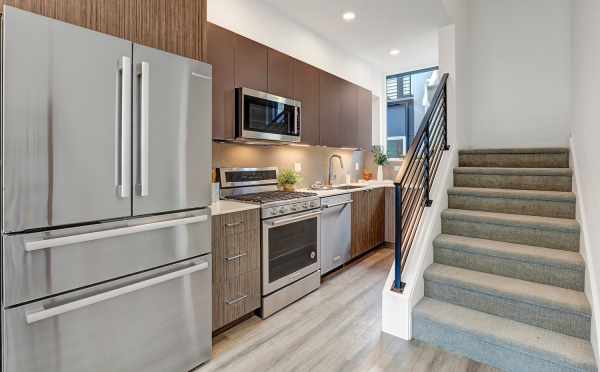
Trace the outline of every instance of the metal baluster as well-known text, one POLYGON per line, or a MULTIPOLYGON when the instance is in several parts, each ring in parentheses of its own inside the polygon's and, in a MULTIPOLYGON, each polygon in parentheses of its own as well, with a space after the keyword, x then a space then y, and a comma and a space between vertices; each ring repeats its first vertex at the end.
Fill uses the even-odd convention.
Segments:
POLYGON ((425 135, 424 142, 425 140, 424 152, 425 150, 424 177, 423 181, 424 183, 424 199, 426 207, 430 207, 433 202, 430 198, 430 137, 430 122, 426 122, 425 135))
POLYGON ((403 283, 401 282, 402 266, 401 268, 402 256, 402 210, 402 183, 395 183, 395 221, 396 225, 395 234, 395 275, 394 284, 392 289, 397 292, 401 292, 403 288, 403 283))
POLYGON ((441 101, 442 102, 444 111, 443 110, 444 130, 444 151, 446 151, 450 149, 450 147, 448 143, 448 132, 447 111, 447 84, 443 84, 443 97, 441 101))

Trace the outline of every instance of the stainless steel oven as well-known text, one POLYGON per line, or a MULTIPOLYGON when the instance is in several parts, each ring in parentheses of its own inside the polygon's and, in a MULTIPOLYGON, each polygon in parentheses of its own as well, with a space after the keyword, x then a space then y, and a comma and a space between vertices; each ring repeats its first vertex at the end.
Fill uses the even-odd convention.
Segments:
POLYGON ((312 210, 293 215, 263 220, 262 228, 263 246, 263 296, 268 295, 315 272, 320 269, 320 210, 312 210))
POLYGON ((301 138, 301 102, 291 99, 277 96, 247 88, 236 88, 236 138, 244 140, 259 140, 289 142, 300 142, 301 138))

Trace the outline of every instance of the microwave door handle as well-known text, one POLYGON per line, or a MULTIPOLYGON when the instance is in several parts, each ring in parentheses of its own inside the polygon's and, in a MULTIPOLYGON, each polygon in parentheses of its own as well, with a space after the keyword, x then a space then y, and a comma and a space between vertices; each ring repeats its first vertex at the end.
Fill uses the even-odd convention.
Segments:
POLYGON ((146 280, 84 298, 53 307, 35 312, 26 314, 26 321, 28 325, 42 320, 58 316, 68 312, 83 308, 91 305, 105 301, 169 281, 201 271, 209 268, 208 260, 202 262, 196 263, 189 267, 146 280))
POLYGON ((117 117, 118 145, 118 172, 117 193, 120 198, 128 198, 130 195, 131 184, 130 163, 131 150, 130 146, 131 138, 131 86, 132 82, 131 75, 131 57, 124 56, 119 60, 118 67, 118 72, 117 106, 118 112, 117 117))
POLYGON ((143 197, 149 195, 149 166, 148 162, 149 156, 149 112, 150 66, 148 62, 141 62, 138 66, 138 72, 140 80, 140 155, 140 178, 138 188, 138 194, 143 197))
POLYGON ((300 133, 299 126, 300 122, 300 118, 301 112, 300 108, 296 106, 295 109, 294 128, 294 135, 299 135, 300 133))

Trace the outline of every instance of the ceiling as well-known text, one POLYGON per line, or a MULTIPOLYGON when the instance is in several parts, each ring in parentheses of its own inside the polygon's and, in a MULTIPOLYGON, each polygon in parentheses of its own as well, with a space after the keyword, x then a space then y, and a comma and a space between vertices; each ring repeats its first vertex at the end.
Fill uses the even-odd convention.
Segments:
POLYGON ((448 17, 441 0, 271 0, 262 0, 279 10, 287 16, 343 49, 374 65, 378 69, 387 73, 401 72, 403 66, 416 67, 427 67, 418 65, 426 64, 432 59, 437 60, 437 29, 448 24, 448 17), (356 19, 351 22, 343 21, 342 14, 347 11, 356 12, 356 19), (391 56, 388 52, 392 49, 397 49, 401 52, 396 56, 391 56))

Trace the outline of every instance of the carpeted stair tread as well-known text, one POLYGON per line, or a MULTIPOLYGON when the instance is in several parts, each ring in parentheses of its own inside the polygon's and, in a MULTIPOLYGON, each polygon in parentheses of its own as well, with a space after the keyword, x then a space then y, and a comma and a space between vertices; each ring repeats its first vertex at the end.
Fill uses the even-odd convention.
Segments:
POLYGON ((568 202, 575 203, 576 198, 574 192, 548 191, 529 190, 507 189, 484 188, 464 187, 453 187, 448 189, 448 194, 453 195, 468 195, 484 197, 493 197, 511 199, 534 200, 560 202, 568 202))
POLYGON ((510 371, 597 371, 592 347, 589 341, 573 337, 459 306, 424 297, 413 310, 415 333, 416 338, 465 355, 476 360, 510 371), (429 327, 425 323, 433 324, 433 328, 429 327))
POLYGON ((448 209, 442 212, 442 218, 454 219, 472 222, 479 222, 491 224, 514 226, 515 225, 532 228, 541 229, 561 231, 572 233, 578 233, 580 228, 579 224, 576 220, 570 219, 536 216, 524 215, 520 215, 501 213, 482 211, 477 211, 454 209, 448 209))
POLYGON ((434 241, 434 247, 439 248, 454 249, 467 251, 472 253, 483 254, 496 257, 507 258, 516 260, 529 261, 559 268, 566 268, 583 272, 585 269, 585 264, 583 258, 580 253, 554 249, 518 244, 477 238, 458 236, 454 235, 440 234, 434 241))
POLYGON ((448 284, 513 300, 546 307, 562 311, 566 311, 591 317, 591 308, 584 293, 582 292, 501 276, 444 265, 433 263, 425 272, 424 276, 426 280, 448 284))
POLYGON ((572 170, 568 168, 522 168, 500 167, 454 167, 454 174, 466 174, 489 175, 505 175, 524 176, 522 175, 531 176, 566 176, 568 177, 572 176, 572 170))
POLYGON ((467 149, 459 150, 459 154, 476 154, 480 155, 485 154, 569 154, 569 148, 492 148, 490 149, 467 149))

